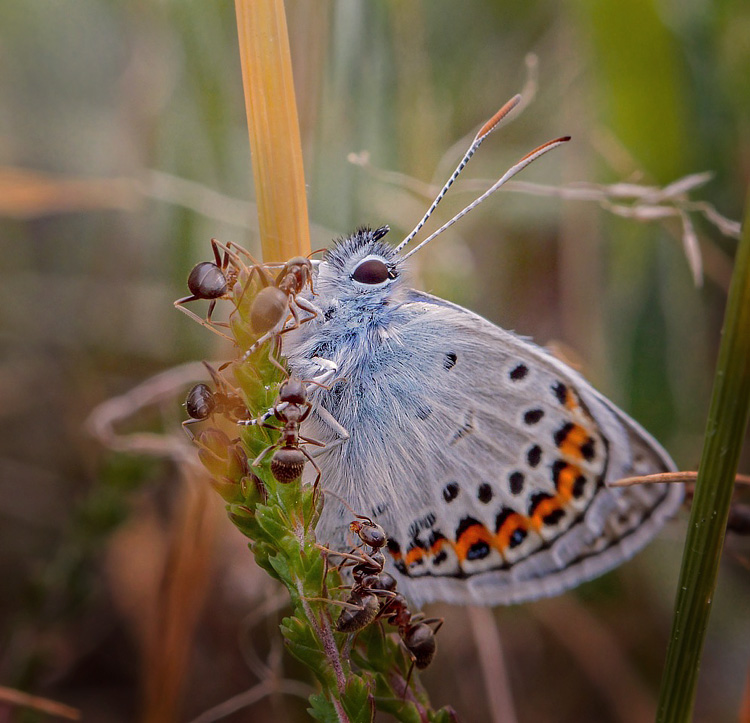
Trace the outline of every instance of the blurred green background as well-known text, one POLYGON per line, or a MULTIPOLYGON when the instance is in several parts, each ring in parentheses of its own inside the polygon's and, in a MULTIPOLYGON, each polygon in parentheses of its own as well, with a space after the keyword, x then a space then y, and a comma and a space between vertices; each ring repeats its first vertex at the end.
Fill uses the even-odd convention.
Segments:
MULTIPOLYGON (((0 5, 0 220, 3 448, 0 463, 0 685, 27 690, 80 708, 89 721, 192 720, 210 707, 256 685, 271 670, 293 680, 305 674, 278 650, 277 624, 284 606, 214 499, 202 537, 184 516, 201 485, 173 461, 184 452, 181 401, 196 372, 191 366, 157 401, 118 422, 118 431, 149 431, 173 441, 170 455, 112 452, 87 431, 86 420, 97 406, 163 371, 192 360, 228 358, 232 351, 172 307, 193 264, 209 258, 209 238, 238 242, 258 254, 250 162, 232 2, 85 0, 4 0, 0 5), (184 666, 174 665, 179 708, 159 713, 148 688, 182 654, 184 666), (164 635, 169 617, 191 611, 181 641, 164 635), (186 577, 175 556, 193 561, 186 577)), ((642 196, 638 219, 629 200, 609 196, 605 203, 532 194, 518 187, 499 194, 416 257, 415 284, 558 350, 664 443, 682 469, 696 468, 735 241, 690 202, 705 202, 729 219, 740 218, 750 163, 750 8, 742 2, 559 2, 296 0, 287 4, 315 249, 361 225, 391 225, 394 240, 409 231, 432 199, 427 184, 441 184, 461 155, 454 143, 471 134, 512 94, 532 85, 523 114, 489 139, 437 214, 444 221, 528 150, 550 138, 570 133, 572 142, 531 167, 519 180, 547 185, 628 183, 659 187, 701 171, 712 171, 713 180, 679 197, 642 196), (695 229, 705 282, 697 288, 684 248, 685 228, 695 229), (347 155, 367 151, 371 166, 352 165, 347 155)), ((563 598, 481 614, 435 605, 446 619, 437 660, 423 676, 435 704, 453 704, 464 721, 490 721, 494 708, 483 679, 498 680, 497 660, 476 641, 501 642, 518 721, 651 721, 666 644, 685 521, 684 514, 637 560, 563 598)), ((729 536, 699 683, 696 721, 735 721, 748 701, 750 646, 748 543, 729 536)), ((305 687, 290 684, 287 695, 270 695, 224 720, 305 720, 305 687)), ((14 717, 0 701, 0 722, 14 717)))

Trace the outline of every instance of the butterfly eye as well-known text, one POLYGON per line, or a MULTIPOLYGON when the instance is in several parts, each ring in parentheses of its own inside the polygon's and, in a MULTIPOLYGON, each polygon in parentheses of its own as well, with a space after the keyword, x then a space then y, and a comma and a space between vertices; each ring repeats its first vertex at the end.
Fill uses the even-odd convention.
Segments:
POLYGON ((352 279, 360 283, 374 285, 380 284, 391 278, 395 278, 385 263, 379 259, 371 258, 363 261, 356 267, 352 275, 352 279))

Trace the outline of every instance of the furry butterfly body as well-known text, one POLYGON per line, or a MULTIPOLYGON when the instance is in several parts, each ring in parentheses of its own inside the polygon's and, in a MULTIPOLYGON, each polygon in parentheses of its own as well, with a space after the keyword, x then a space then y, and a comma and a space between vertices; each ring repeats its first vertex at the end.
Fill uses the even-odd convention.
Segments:
MULTIPOLYGON (((283 336, 283 352, 293 373, 307 380, 330 373, 332 365, 343 380, 329 388, 310 388, 313 410, 302 433, 328 445, 316 459, 322 471, 322 484, 357 511, 372 516, 388 533, 389 567, 401 590, 418 603, 439 599, 458 604, 506 604, 557 594, 618 565, 649 542, 682 502, 682 489, 674 484, 611 488, 607 484, 619 478, 674 470, 674 464, 659 443, 572 370, 540 348, 457 305, 407 287, 405 257, 382 240, 385 229, 363 229, 335 244, 315 268, 313 284, 316 294, 305 297, 318 308, 319 316, 283 336), (328 421, 331 417, 349 432, 346 440, 328 421)), ((330 498, 316 530, 321 541, 340 549, 348 547, 349 512, 330 498)))

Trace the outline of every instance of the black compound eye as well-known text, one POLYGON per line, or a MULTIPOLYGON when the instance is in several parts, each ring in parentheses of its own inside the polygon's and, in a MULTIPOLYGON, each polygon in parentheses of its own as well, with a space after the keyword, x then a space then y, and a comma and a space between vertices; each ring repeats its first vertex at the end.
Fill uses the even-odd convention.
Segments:
POLYGON ((387 265, 379 259, 371 258, 363 261, 356 267, 352 275, 352 279, 360 283, 373 285, 380 284, 393 277, 390 272, 387 265))

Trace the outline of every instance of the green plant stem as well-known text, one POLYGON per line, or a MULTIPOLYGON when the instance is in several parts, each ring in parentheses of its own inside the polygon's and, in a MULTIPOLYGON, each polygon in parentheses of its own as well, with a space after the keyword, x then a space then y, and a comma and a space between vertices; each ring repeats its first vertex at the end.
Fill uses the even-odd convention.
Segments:
POLYGON ((718 569, 739 457, 750 414, 750 201, 749 197, 728 300, 705 438, 685 544, 667 658, 662 679, 657 717, 658 723, 675 723, 689 720, 694 706, 698 671, 716 584, 718 569))

